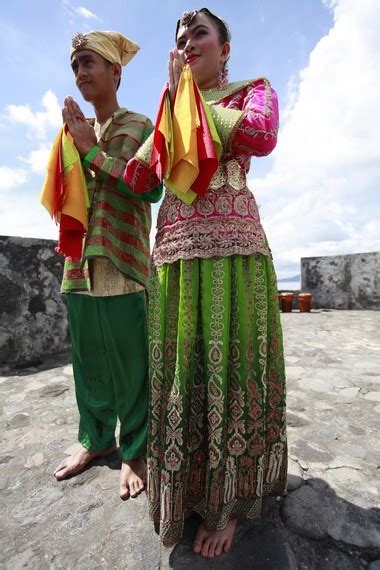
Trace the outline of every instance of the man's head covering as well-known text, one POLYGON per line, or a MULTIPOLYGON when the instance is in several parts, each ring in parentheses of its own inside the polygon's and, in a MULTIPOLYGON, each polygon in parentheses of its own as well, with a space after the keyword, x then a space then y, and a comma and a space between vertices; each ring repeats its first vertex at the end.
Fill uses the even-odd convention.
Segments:
POLYGON ((111 31, 93 31, 86 33, 75 33, 72 39, 71 58, 78 50, 85 49, 91 50, 99 54, 111 63, 117 63, 121 65, 126 65, 139 50, 140 46, 120 33, 111 31))

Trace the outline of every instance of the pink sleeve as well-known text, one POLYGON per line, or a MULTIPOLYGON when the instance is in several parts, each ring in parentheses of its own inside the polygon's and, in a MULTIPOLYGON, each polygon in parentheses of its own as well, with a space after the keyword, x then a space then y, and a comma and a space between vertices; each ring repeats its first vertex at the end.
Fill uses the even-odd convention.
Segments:
POLYGON ((128 162, 123 176, 124 178, 124 183, 134 192, 140 194, 148 192, 160 184, 160 182, 155 173, 151 171, 145 163, 134 157, 128 162))
POLYGON ((255 80, 248 89, 243 101, 241 109, 244 113, 243 119, 238 124, 231 142, 231 151, 235 154, 243 154, 251 156, 264 156, 269 154, 276 146, 279 121, 278 102, 276 92, 272 89, 268 80, 264 79, 255 80))

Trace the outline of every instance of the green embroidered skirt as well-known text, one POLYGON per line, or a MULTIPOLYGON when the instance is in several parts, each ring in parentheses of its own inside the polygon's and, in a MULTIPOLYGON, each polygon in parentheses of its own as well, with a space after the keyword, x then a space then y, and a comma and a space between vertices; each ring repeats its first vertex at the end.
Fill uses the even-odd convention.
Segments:
POLYGON ((208 530, 223 529, 231 517, 255 518, 260 515, 263 495, 282 493, 286 489, 287 457, 285 417, 285 381, 282 336, 275 272, 270 258, 259 253, 248 256, 236 255, 222 258, 182 260, 154 269, 151 282, 149 315, 150 339, 150 409, 148 434, 148 495, 151 518, 160 525, 160 539, 167 547, 174 544, 181 538, 185 516, 195 511, 202 516, 208 530))

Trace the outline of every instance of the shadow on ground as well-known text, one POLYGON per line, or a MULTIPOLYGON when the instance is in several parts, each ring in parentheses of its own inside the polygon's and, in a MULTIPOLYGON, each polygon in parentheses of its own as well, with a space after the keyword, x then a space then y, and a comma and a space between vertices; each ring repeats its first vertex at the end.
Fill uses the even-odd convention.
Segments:
POLYGON ((265 500, 263 515, 260 521, 243 521, 239 523, 233 546, 230 552, 214 559, 204 559, 192 552, 192 544, 201 519, 196 514, 185 522, 184 536, 182 542, 173 549, 169 557, 169 567, 178 570, 190 567, 195 570, 249 569, 261 570, 326 569, 342 569, 346 570, 366 568, 369 563, 380 558, 380 548, 377 534, 380 520, 380 509, 363 509, 340 498, 326 482, 320 479, 309 479, 297 489, 289 493, 286 497, 269 498, 265 500), (362 533, 363 541, 359 538, 362 533))

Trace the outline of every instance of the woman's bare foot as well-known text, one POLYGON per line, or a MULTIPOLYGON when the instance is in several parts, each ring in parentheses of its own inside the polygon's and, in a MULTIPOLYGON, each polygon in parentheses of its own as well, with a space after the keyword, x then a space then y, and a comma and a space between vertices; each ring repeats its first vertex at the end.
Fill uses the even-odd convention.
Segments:
POLYGON ((120 478, 120 496, 122 500, 126 500, 130 497, 135 498, 144 490, 146 481, 146 465, 143 459, 139 458, 140 459, 126 460, 122 462, 120 478))
POLYGON ((83 447, 78 451, 72 455, 63 460, 53 473, 57 480, 62 480, 71 476, 79 474, 91 461, 97 457, 104 457, 109 455, 116 451, 116 444, 115 446, 102 451, 92 451, 83 447))
POLYGON ((205 527, 204 523, 201 524, 199 528, 193 544, 193 549, 194 553, 201 554, 202 556, 211 558, 220 555, 224 552, 228 552, 231 548, 232 542, 236 527, 237 519, 231 519, 224 530, 208 531, 205 527))

